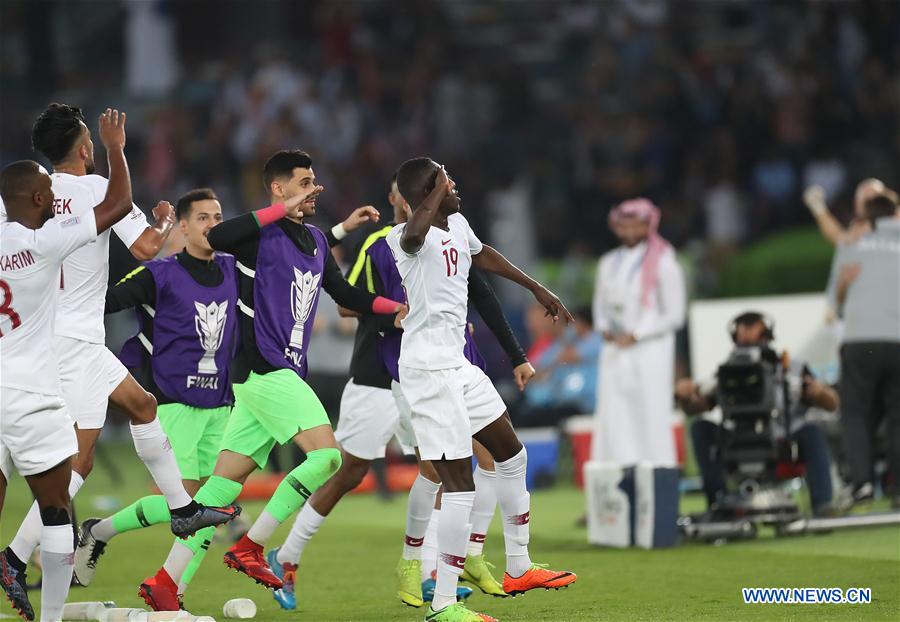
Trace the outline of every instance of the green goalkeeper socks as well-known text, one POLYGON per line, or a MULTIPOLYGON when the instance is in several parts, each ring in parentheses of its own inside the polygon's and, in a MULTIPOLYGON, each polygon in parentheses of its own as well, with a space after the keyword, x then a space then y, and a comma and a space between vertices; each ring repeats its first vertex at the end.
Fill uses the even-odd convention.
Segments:
POLYGON ((179 582, 179 593, 183 593, 186 588, 190 583, 196 571, 199 567, 206 555, 211 544, 211 540, 215 531, 215 527, 207 527, 200 530, 186 540, 181 542, 193 552, 193 557, 184 571, 179 582))
POLYGON ((313 492, 323 485, 341 466, 342 460, 340 450, 333 448, 326 448, 311 451, 307 455, 306 460, 286 475, 264 509, 280 522, 284 521, 301 507, 313 492))
MULTIPOLYGON (((153 495, 142 498, 111 516, 111 525, 115 532, 113 535, 169 521, 171 516, 165 497, 161 495, 153 495)), ((242 484, 219 476, 212 476, 200 489, 194 499, 198 503, 211 507, 227 506, 236 500, 242 488, 242 484)), ((109 535, 101 528, 99 533, 95 533, 95 536, 106 541, 101 535, 109 535)))
POLYGON ((342 462, 340 450, 334 448, 325 448, 309 452, 305 461, 285 476, 264 509, 247 534, 247 538, 258 544, 263 546, 273 534, 277 527, 301 507, 313 493, 338 471, 342 462))
POLYGON ((172 518, 165 497, 161 495, 153 495, 144 497, 119 511, 111 517, 112 525, 116 533, 120 534, 124 532, 138 529, 152 525, 167 522, 172 518))
MULTIPOLYGON (((197 502, 210 507, 220 507, 229 505, 236 500, 242 488, 242 484, 219 476, 214 475, 201 487, 194 498, 197 502)), ((192 551, 194 555, 180 578, 179 587, 182 592, 189 585, 193 577, 206 555, 216 527, 207 527, 198 531, 192 536, 181 542, 192 551)))
POLYGON ((208 507, 221 507, 226 506, 234 502, 241 492, 243 485, 239 483, 220 476, 213 475, 208 480, 198 491, 194 498, 195 501, 208 507))
MULTIPOLYGON (((164 566, 170 573, 171 577, 178 583, 179 592, 183 594, 206 555, 216 528, 212 526, 201 529, 187 539, 176 541, 172 553, 164 566), (192 554, 189 561, 181 554, 172 554, 181 547, 186 547, 192 554)), ((236 500, 242 488, 242 484, 219 476, 212 476, 198 491, 194 498, 195 501, 208 507, 220 507, 229 505, 236 500)))

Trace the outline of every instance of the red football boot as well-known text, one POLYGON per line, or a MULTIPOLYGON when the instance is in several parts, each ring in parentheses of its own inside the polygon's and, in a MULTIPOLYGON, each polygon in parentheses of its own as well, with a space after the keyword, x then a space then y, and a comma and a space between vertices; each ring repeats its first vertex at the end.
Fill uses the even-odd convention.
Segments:
POLYGON ((177 586, 164 568, 160 568, 158 572, 152 577, 145 580, 140 586, 138 594, 147 604, 154 611, 176 611, 180 609, 180 604, 177 592, 177 586))
POLYGON ((278 589, 283 588, 283 582, 274 574, 264 558, 262 546, 254 542, 245 535, 225 553, 224 560, 225 565, 245 574, 267 588, 278 589))

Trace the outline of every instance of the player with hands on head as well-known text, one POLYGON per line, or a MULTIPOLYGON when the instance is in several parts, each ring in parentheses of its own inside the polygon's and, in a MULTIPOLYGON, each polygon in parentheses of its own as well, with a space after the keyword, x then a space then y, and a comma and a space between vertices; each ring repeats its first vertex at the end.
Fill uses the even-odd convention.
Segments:
POLYGON ((576 580, 574 573, 553 571, 531 562, 528 549, 530 502, 525 483, 527 455, 512 426, 504 403, 486 375, 464 357, 469 270, 474 266, 516 282, 530 291, 554 320, 574 320, 559 298, 478 239, 460 212, 460 200, 455 183, 441 166, 427 157, 405 161, 398 171, 398 188, 414 210, 408 222, 393 229, 387 238, 408 296, 409 312, 402 324, 404 330, 399 361, 400 386, 412 412, 412 423, 422 460, 431 460, 444 486, 438 529, 439 558, 434 598, 425 619, 432 622, 475 622, 494 619, 471 611, 456 601, 456 585, 464 567, 475 489, 471 465, 473 437, 493 455, 496 469, 496 491, 503 518, 507 559, 503 590, 513 595, 535 588, 563 588, 576 580))
MULTIPOLYGON (((284 544, 268 552, 268 564, 285 584, 273 595, 284 609, 295 609, 297 600, 296 581, 298 563, 303 551, 340 499, 359 484, 374 459, 384 456, 387 443, 395 435, 405 453, 411 453, 416 445, 397 370, 402 334, 400 324, 409 311, 405 305, 395 316, 360 315, 346 309, 340 309, 342 316, 359 318, 349 380, 342 394, 340 415, 335 435, 341 446, 342 464, 338 473, 313 495, 301 510, 284 544)), ((436 557, 428 557, 429 537, 438 515, 433 509, 441 480, 429 462, 420 462, 420 474, 410 491, 402 560, 398 566, 398 597, 407 605, 418 607, 430 600, 429 587, 433 590, 432 570, 436 569, 436 557)), ((377 229, 366 238, 347 276, 350 283, 371 293, 402 300, 405 295, 393 255, 385 239, 395 224, 406 222, 412 209, 399 193, 395 175, 387 198, 393 209, 393 222, 377 229)), ((496 295, 483 277, 473 271, 469 281, 469 296, 474 306, 499 341, 513 366, 517 385, 524 388, 534 371, 504 316, 496 295)), ((485 535, 497 503, 493 488, 488 480, 477 487, 475 507, 480 519, 474 522, 466 559, 466 578, 484 592, 505 597, 501 585, 492 577, 482 551, 485 535)), ((485 449, 477 444, 478 471, 484 481, 494 476, 494 463, 485 449)), ((484 369, 486 365, 472 338, 471 331, 466 331, 466 359, 484 369)), ((461 585, 457 596, 466 597, 473 591, 461 585)))

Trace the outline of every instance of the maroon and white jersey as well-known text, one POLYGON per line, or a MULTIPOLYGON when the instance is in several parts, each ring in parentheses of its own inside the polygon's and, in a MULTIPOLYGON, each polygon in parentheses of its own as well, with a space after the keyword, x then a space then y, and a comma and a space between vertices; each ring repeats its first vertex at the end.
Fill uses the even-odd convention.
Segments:
MULTIPOLYGON (((60 289, 55 329, 55 334, 99 344, 105 343, 104 309, 109 269, 109 231, 105 231, 94 240, 70 255, 65 260, 57 287, 60 289)), ((77 176, 65 173, 53 173, 51 177, 56 218, 64 220, 72 216, 83 216, 104 200, 109 180, 99 175, 77 176)), ((127 247, 131 246, 148 226, 147 218, 140 209, 133 205, 130 213, 113 225, 111 229, 127 247)))
POLYGON ((423 246, 414 254, 408 254, 400 247, 400 239, 406 225, 400 225, 391 230, 386 239, 394 255, 408 301, 409 313, 402 322, 403 332, 399 364, 410 368, 432 370, 460 367, 468 362, 464 355, 468 305, 468 277, 473 255, 480 253, 483 246, 462 214, 456 213, 448 217, 449 232, 432 226, 426 236, 423 246))
POLYGON ((59 378, 57 360, 53 350, 54 326, 59 288, 60 268, 67 256, 97 238, 96 222, 93 209, 77 216, 51 218, 39 229, 29 229, 18 223, 3 221, 0 225, 0 386, 49 395, 59 394, 59 378))

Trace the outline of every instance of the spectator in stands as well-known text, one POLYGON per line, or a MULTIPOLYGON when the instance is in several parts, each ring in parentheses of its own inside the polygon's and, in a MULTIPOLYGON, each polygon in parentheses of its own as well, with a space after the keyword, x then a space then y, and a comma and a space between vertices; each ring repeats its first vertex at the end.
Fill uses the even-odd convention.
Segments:
MULTIPOLYGON (((139 206, 156 185, 172 185, 169 191, 211 184, 236 200, 223 202, 227 209, 249 209, 260 204, 259 158, 279 148, 300 146, 326 155, 316 173, 330 189, 322 217, 335 222, 379 192, 394 163, 434 145, 448 154, 472 204, 487 206, 504 193, 522 208, 524 223, 542 221, 533 231, 538 256, 563 256, 577 223, 595 234, 587 239, 592 256, 608 249, 611 238, 595 233, 606 213, 596 207, 641 194, 666 197, 666 206, 687 205, 665 234, 677 244, 706 237, 721 248, 749 241, 795 219, 799 182, 822 184, 840 200, 844 179, 880 169, 888 185, 899 182, 900 156, 895 128, 900 91, 879 86, 896 83, 900 40, 894 35, 900 14, 897 2, 766 3, 762 2, 683 3, 674 11, 663 2, 463 2, 435 0, 395 15, 388 0, 340 4, 353 18, 317 17, 304 21, 300 40, 294 27, 301 10, 286 3, 233 1, 208 12, 202 2, 164 2, 163 21, 174 40, 163 81, 154 80, 134 121, 135 200, 139 206), (193 33, 211 28, 231 44, 222 50, 201 44, 193 33), (703 37, 694 36, 693 25, 703 22, 703 37), (828 53, 809 53, 828 41, 828 53), (514 173, 528 184, 510 185, 514 173), (748 210, 770 210, 765 224, 758 211, 748 210)), ((8 158, 26 152, 30 101, 48 99, 61 82, 27 80, 37 67, 65 67, 65 87, 89 107, 97 89, 125 89, 151 76, 132 42, 123 67, 121 55, 73 54, 64 46, 22 51, 22 62, 10 64, 0 128, 0 150, 8 158)), ((5 2, 0 21, 26 41, 46 39, 46 24, 5 2)), ((53 39, 76 40, 85 0, 54 4, 53 39)), ((142 11, 121 11, 116 3, 89 3, 97 18, 124 26, 142 11)), ((90 49, 118 49, 122 43, 100 37, 90 49)))
POLYGON ((590 413, 594 411, 597 391, 598 363, 603 339, 592 328, 590 309, 582 308, 574 311, 575 323, 568 327, 559 327, 554 340, 541 353, 536 362, 537 373, 530 383, 516 412, 516 425, 524 427, 555 425, 564 418, 572 415, 590 413))
POLYGON ((829 285, 828 296, 831 304, 845 323, 841 352, 841 377, 842 425, 852 482, 854 500, 863 501, 872 498, 874 491, 874 438, 880 422, 886 418, 888 438, 888 466, 893 479, 889 489, 894 507, 900 507, 900 488, 897 481, 900 476, 900 222, 896 197, 882 194, 865 201, 863 208, 871 230, 854 243, 839 247, 829 285))
POLYGON ((535 303, 528 306, 525 319, 530 344, 526 354, 529 360, 539 364, 545 351, 552 345, 562 329, 561 325, 555 324, 548 320, 545 309, 539 304, 535 303))

